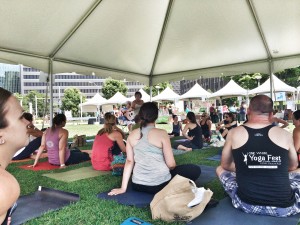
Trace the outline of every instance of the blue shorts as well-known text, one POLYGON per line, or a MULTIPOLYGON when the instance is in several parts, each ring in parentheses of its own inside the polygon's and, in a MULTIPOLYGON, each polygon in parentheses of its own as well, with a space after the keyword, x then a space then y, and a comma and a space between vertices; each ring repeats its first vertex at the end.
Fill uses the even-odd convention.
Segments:
POLYGON ((238 209, 240 209, 245 212, 248 213, 264 215, 279 217, 285 217, 293 215, 300 213, 300 173, 289 173, 289 177, 291 185, 292 190, 294 191, 296 200, 295 204, 289 207, 285 208, 281 208, 277 207, 267 206, 251 205, 244 202, 239 198, 236 192, 238 187, 236 180, 236 174, 233 172, 225 171, 219 177, 222 184, 225 190, 229 195, 231 197, 233 206, 238 209))

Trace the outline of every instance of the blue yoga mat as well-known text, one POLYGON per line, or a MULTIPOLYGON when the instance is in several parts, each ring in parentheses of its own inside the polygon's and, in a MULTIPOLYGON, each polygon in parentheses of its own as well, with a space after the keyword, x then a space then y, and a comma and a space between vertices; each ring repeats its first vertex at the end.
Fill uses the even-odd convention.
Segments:
POLYGON ((78 194, 71 193, 44 187, 39 187, 38 191, 34 193, 29 195, 21 196, 17 201, 17 206, 16 210, 12 213, 12 225, 17 225, 25 223, 25 222, 43 215, 46 212, 58 210, 65 206, 69 205, 80 200, 80 198, 78 194))
POLYGON ((199 216, 192 221, 187 224, 192 224, 199 225, 197 224, 206 225, 296 225, 300 222, 299 217, 300 219, 300 214, 289 217, 284 218, 280 218, 268 216, 264 216, 252 214, 248 214, 237 209, 232 206, 231 199, 228 197, 219 202, 219 204, 215 208, 211 208, 206 210, 199 216))
MULTIPOLYGON (((121 204, 129 206, 134 206, 140 208, 149 206, 155 194, 151 194, 142 192, 138 192, 133 190, 131 185, 129 183, 126 193, 120 195, 112 196, 108 196, 109 191, 100 193, 97 196, 98 198, 103 199, 110 200, 114 200, 121 204)), ((201 170, 201 174, 199 178, 194 182, 200 187, 207 183, 216 178, 215 167, 200 165, 201 170)))
POLYGON ((199 187, 203 187, 204 185, 205 184, 211 181, 216 178, 217 178, 216 173, 216 167, 203 165, 199 165, 201 169, 201 174, 199 178, 195 181, 195 184, 199 187))
POLYGON ((206 159, 216 161, 221 161, 221 155, 214 155, 216 156, 209 157, 206 159))
POLYGON ((143 192, 138 192, 130 189, 126 191, 126 193, 114 196, 110 196, 107 194, 111 191, 100 193, 96 196, 101 199, 112 200, 114 200, 121 204, 129 206, 134 206, 140 208, 150 206, 150 202, 151 202, 154 196, 154 194, 145 193, 143 192))

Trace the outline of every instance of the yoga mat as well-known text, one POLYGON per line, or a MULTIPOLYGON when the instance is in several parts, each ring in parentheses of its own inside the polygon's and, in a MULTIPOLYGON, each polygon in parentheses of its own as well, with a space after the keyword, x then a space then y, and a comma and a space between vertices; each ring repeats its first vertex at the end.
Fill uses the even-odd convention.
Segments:
POLYGON ((113 172, 109 171, 98 171, 93 169, 92 166, 88 166, 90 167, 84 167, 68 171, 64 172, 56 173, 48 173, 41 175, 43 176, 51 178, 57 180, 67 182, 71 182, 89 178, 95 177, 97 176, 110 174, 113 172))
POLYGON ((232 206, 231 199, 228 197, 219 202, 219 203, 216 207, 205 210, 202 214, 187 224, 192 224, 199 225, 197 224, 206 225, 263 225, 297 225, 299 221, 300 216, 299 214, 289 217, 284 218, 280 218, 268 216, 264 216, 252 214, 248 214, 237 209, 232 206))
POLYGON ((120 204, 128 206, 134 206, 140 208, 150 206, 150 202, 151 202, 154 196, 154 194, 151 194, 143 192, 138 192, 133 190, 131 184, 129 184, 127 189, 126 193, 118 195, 113 196, 109 196, 108 194, 110 191, 99 193, 96 198, 108 200, 112 200, 116 201, 120 204))
POLYGON ((188 140, 186 139, 176 139, 178 140, 174 140, 174 142, 184 142, 188 140))
MULTIPOLYGON (((11 160, 11 164, 12 163, 24 162, 32 160, 36 158, 36 154, 32 154, 29 158, 27 158, 19 160, 11 160)), ((48 157, 48 154, 46 153, 42 153, 40 157, 40 158, 44 158, 48 157)))
POLYGON ((44 161, 46 162, 40 162, 34 167, 28 167, 33 164, 28 164, 20 166, 18 167, 26 170, 38 171, 41 170, 51 170, 60 168, 60 166, 51 165, 48 161, 44 161))
POLYGON ((198 187, 203 187, 204 185, 205 184, 211 181, 216 178, 217 178, 216 171, 216 167, 203 165, 199 165, 201 169, 201 174, 199 178, 195 181, 195 183, 197 186, 198 187))
POLYGON ((206 159, 216 161, 221 161, 221 155, 214 155, 216 156, 209 157, 206 159))
POLYGON ((57 210, 74 202, 78 202, 80 198, 78 194, 71 193, 53 189, 42 187, 40 186, 36 192, 32 194, 28 195, 22 196, 18 199, 17 204, 18 205, 16 209, 12 215, 12 225, 17 225, 25 223, 25 222, 38 217, 45 213, 45 212, 57 210))

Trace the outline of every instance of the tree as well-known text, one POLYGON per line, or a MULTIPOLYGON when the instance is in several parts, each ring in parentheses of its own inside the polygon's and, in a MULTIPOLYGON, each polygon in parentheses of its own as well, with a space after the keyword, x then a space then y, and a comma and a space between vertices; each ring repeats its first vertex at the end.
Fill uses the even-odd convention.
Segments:
MULTIPOLYGON (((82 95, 78 88, 66 88, 64 92, 64 96, 62 99, 62 104, 61 109, 65 111, 72 111, 72 116, 79 116, 79 107, 78 107, 81 101, 80 98, 81 94, 82 95)), ((82 101, 84 101, 84 97, 83 95, 83 99, 82 101)))
POLYGON ((122 81, 116 80, 109 78, 108 80, 107 78, 102 88, 103 97, 107 99, 111 98, 115 93, 119 92, 125 96, 126 96, 128 88, 127 87, 122 81))
MULTIPOLYGON (((153 97, 157 95, 158 95, 158 91, 159 89, 159 94, 160 93, 168 87, 172 89, 173 89, 172 85, 168 82, 162 82, 164 83, 160 83, 153 86, 152 91, 152 95, 153 97), (160 87, 160 89, 155 88, 158 86, 160 87)), ((150 95, 150 88, 149 86, 145 86, 143 89, 146 93, 150 95)))

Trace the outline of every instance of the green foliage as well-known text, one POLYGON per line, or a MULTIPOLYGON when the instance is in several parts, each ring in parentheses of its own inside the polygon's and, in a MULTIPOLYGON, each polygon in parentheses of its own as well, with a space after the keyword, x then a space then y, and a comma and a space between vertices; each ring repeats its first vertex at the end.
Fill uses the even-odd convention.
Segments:
POLYGON ((276 76, 287 84, 296 88, 297 87, 300 85, 300 65, 299 67, 287 69, 277 73, 275 73, 276 76))
MULTIPOLYGON (((36 91, 31 91, 26 95, 22 95, 17 93, 13 94, 20 100, 22 100, 22 105, 23 109, 27 112, 29 112, 29 103, 31 102, 32 104, 33 114, 35 114, 36 106, 35 108, 36 102, 36 96, 37 98, 37 105, 38 117, 42 117, 44 112, 45 102, 45 94, 42 94, 36 91)), ((49 113, 49 103, 48 106, 48 110, 47 110, 49 113)))
MULTIPOLYGON (((81 100, 80 101, 81 92, 76 88, 66 88, 64 92, 64 96, 62 100, 62 104, 61 109, 65 111, 72 111, 72 116, 79 116, 79 109, 78 105, 80 104, 81 100)), ((84 95, 82 101, 84 102, 84 95)))
MULTIPOLYGON (((158 95, 158 91, 159 89, 159 94, 160 93, 168 87, 172 89, 173 89, 172 85, 168 82, 164 82, 162 83, 157 84, 153 86, 152 87, 152 95, 153 97, 157 95, 158 95), (156 88, 156 87, 160 87, 160 89, 156 88)), ((145 86, 143 89, 146 93, 150 95, 150 88, 149 86, 145 86)))
POLYGON ((104 84, 102 89, 103 97, 107 99, 111 98, 115 93, 119 92, 125 96, 126 96, 128 88, 127 87, 122 81, 116 80, 109 78, 108 80, 107 78, 104 84))

